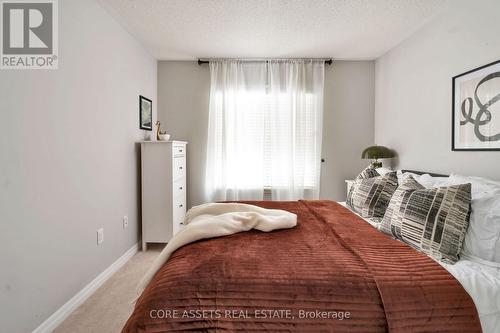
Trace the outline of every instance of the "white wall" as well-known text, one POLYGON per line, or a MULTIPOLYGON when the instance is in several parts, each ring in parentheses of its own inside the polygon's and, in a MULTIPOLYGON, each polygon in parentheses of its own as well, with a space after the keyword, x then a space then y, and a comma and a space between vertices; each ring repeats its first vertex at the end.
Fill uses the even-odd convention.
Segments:
MULTIPOLYGON (((345 179, 352 179, 368 162, 360 159, 361 152, 367 146, 373 144, 374 82, 374 61, 336 61, 334 65, 325 67, 325 95, 323 141, 323 156, 326 161, 322 167, 321 198, 345 200, 345 179)), ((203 203, 206 150, 210 80, 208 65, 199 66, 196 62, 184 61, 161 61, 158 65, 158 117, 162 123, 162 127, 172 134, 174 139, 189 141, 187 158, 188 168, 187 173, 188 207, 203 203)))
MULTIPOLYGON (((455 172, 500 179, 500 152, 451 152, 451 91, 452 77, 474 68, 500 59, 500 39, 498 35, 500 28, 500 2, 496 0, 455 0, 450 3, 450 7, 411 37, 376 61, 376 97, 375 142, 393 148, 399 153, 399 158, 396 162, 397 167, 445 173, 455 172)), ((493 118, 499 118, 500 114, 493 114, 493 118)))
POLYGON ((326 162, 322 164, 321 181, 321 198, 345 201, 346 192, 345 179, 352 179, 372 161, 361 159, 361 153, 365 148, 374 144, 374 108, 375 68, 373 61, 336 61, 331 68, 326 66, 325 79, 325 90, 323 136, 323 156, 326 162))
POLYGON ((162 129, 167 130, 174 140, 183 140, 188 141, 187 150, 187 207, 204 203, 204 190, 206 147, 208 124, 208 114, 210 79, 208 65, 199 66, 195 61, 159 61, 158 66, 158 93, 158 118, 162 125, 162 129))
POLYGON ((0 225, 0 320, 2 332, 18 333, 31 331, 138 241, 139 217, 138 149, 134 143, 143 137, 138 127, 138 95, 142 94, 151 98, 156 106, 156 62, 95 0, 59 1, 59 70, 0 71, 0 225), (105 240, 101 246, 96 246, 96 230, 104 226, 105 240), (129 228, 122 229, 122 218, 125 214, 129 216, 129 228))

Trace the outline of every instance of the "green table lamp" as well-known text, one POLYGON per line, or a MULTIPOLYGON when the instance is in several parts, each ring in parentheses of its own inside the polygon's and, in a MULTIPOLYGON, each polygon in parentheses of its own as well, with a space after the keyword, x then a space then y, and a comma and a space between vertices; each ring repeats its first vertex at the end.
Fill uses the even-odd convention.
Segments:
POLYGON ((373 161, 371 165, 374 168, 378 168, 382 167, 382 162, 379 162, 378 159, 385 158, 393 158, 395 155, 393 151, 388 148, 384 146, 380 146, 374 145, 376 146, 371 146, 366 148, 362 153, 362 159, 372 159, 373 161))

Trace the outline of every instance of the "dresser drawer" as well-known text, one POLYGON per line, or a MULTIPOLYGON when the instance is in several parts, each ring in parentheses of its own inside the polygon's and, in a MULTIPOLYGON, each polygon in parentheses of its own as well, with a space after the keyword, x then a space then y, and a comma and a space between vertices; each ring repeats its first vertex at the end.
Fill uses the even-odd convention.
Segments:
POLYGON ((186 149, 185 145, 173 145, 172 148, 172 153, 173 157, 184 157, 185 155, 185 151, 186 149))
POLYGON ((174 181, 176 181, 180 178, 185 177, 186 173, 186 161, 185 157, 177 157, 173 158, 173 177, 174 181))
POLYGON ((180 228, 183 224, 185 218, 186 212, 186 199, 185 195, 182 195, 175 197, 173 201, 173 226, 174 236, 176 233, 180 228))
POLYGON ((181 195, 185 197, 186 195, 186 181, 185 177, 180 177, 173 183, 173 187, 172 191, 173 195, 174 198, 179 196, 181 195))
POLYGON ((179 196, 175 198, 174 197, 173 207, 174 217, 174 221, 185 218, 184 217, 186 212, 186 200, 184 196, 179 196))

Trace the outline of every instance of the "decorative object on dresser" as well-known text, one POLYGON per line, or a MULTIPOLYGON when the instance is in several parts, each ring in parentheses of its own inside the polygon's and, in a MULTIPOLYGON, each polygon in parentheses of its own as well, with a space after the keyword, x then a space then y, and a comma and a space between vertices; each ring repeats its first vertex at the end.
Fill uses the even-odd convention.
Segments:
POLYGON ((141 146, 141 171, 142 205, 142 249, 147 250, 147 243, 167 243, 181 228, 186 212, 186 148, 187 142, 177 141, 142 141, 141 146))
POLYGON ((453 77, 452 82, 452 92, 453 96, 452 111, 452 151, 495 150, 500 150, 500 117, 497 115, 500 108, 499 98, 500 100, 500 60, 453 77))
POLYGON ((144 96, 140 95, 139 98, 139 107, 140 125, 140 129, 146 130, 148 131, 152 131, 152 101, 144 96))
POLYGON ((389 158, 393 158, 395 155, 394 151, 384 146, 380 146, 374 145, 376 146, 371 146, 366 148, 362 153, 362 159, 372 159, 372 168, 378 168, 382 167, 382 162, 379 162, 378 159, 389 158))
POLYGON ((161 125, 160 121, 157 121, 156 124, 157 129, 156 134, 158 142, 159 141, 169 141, 170 137, 170 135, 165 133, 167 132, 165 131, 161 131, 161 125))

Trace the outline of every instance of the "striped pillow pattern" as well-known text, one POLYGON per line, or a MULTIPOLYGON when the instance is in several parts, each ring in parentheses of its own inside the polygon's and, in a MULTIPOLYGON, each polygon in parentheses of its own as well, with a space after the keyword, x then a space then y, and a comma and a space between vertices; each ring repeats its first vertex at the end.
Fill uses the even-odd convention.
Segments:
POLYGON ((458 261, 469 223, 471 198, 471 184, 464 184, 426 189, 416 182, 413 177, 409 177, 395 192, 380 226, 380 230, 437 259, 452 263, 458 261))
POLYGON ((356 179, 354 183, 351 187, 347 199, 347 206, 355 212, 365 218, 373 218, 377 217, 382 218, 390 201, 392 195, 398 186, 398 182, 396 172, 391 172, 383 176, 372 177, 367 179, 356 179))
POLYGON ((386 211, 379 228, 383 232, 393 236, 398 239, 402 240, 401 230, 404 213, 404 209, 407 205, 411 195, 415 190, 426 189, 411 176, 407 176, 401 185, 397 188, 392 197, 386 211))
POLYGON ((363 170, 355 179, 356 180, 362 179, 366 179, 374 177, 380 176, 380 175, 377 170, 373 168, 370 166, 369 166, 363 170))

